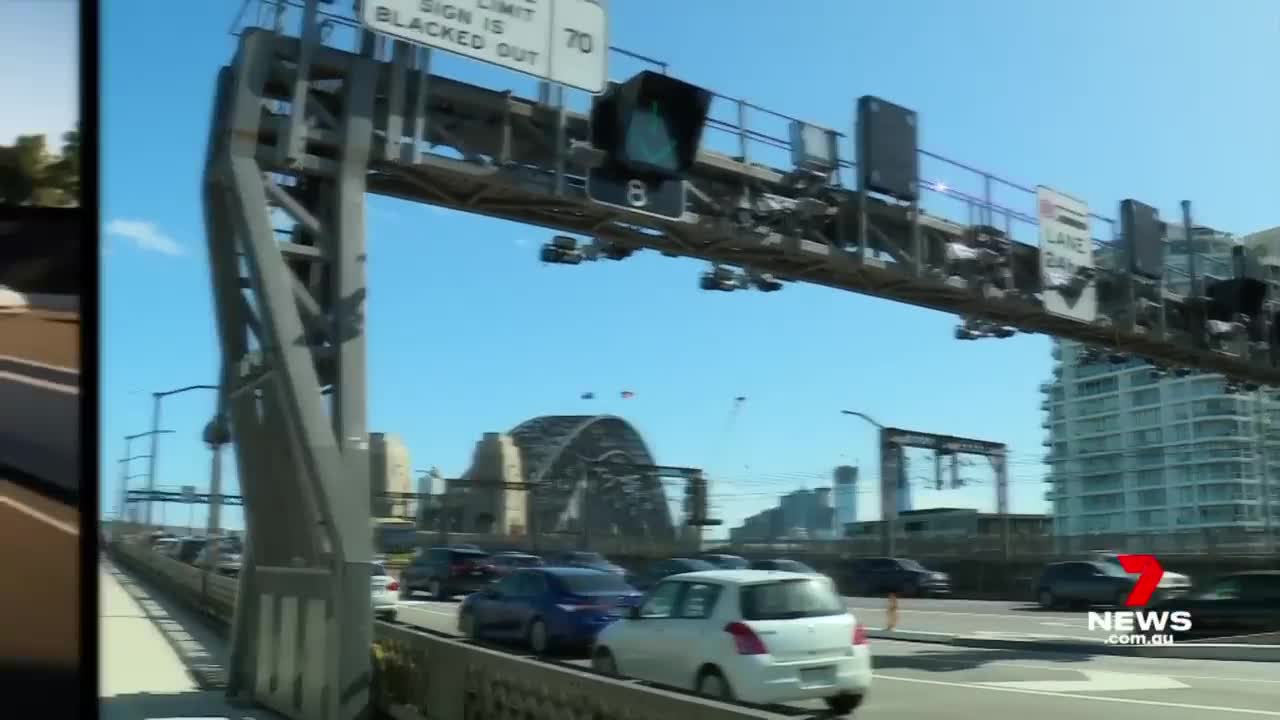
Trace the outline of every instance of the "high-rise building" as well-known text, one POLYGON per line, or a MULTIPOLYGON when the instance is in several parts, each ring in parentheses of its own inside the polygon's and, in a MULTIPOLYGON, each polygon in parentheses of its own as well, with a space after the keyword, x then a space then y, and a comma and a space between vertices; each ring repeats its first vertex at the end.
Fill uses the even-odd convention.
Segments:
POLYGON ((837 527, 842 528, 846 525, 857 521, 857 495, 858 467, 845 465, 836 467, 833 473, 834 499, 837 527))
POLYGON ((386 497, 386 493, 410 493, 412 487, 410 457, 408 449, 398 435, 387 433, 369 433, 369 446, 371 507, 372 517, 411 517, 411 510, 407 499, 394 499, 386 497))
MULTIPOLYGON (((1159 378, 1143 360, 1133 359, 1118 365, 1106 360, 1081 363, 1081 344, 1055 340, 1053 380, 1042 384, 1045 419, 1049 490, 1055 535, 1066 536, 1100 533, 1166 533, 1207 528, 1261 528, 1264 523, 1264 455, 1273 474, 1280 468, 1280 415, 1273 415, 1274 396, 1256 392, 1229 395, 1222 376, 1203 373, 1159 378)), ((1205 227, 1194 228, 1191 244, 1177 226, 1167 229, 1166 286, 1179 292, 1188 290, 1189 249, 1195 247, 1197 275, 1231 277, 1233 238, 1205 227)), ((1271 487, 1273 518, 1280 519, 1280 484, 1271 487)))
POLYGON ((784 538, 807 539, 830 539, 836 536, 835 511, 831 506, 832 492, 830 488, 820 488, 812 490, 797 490, 780 497, 778 505, 746 519, 741 526, 731 529, 729 533, 732 541, 760 541, 784 538))

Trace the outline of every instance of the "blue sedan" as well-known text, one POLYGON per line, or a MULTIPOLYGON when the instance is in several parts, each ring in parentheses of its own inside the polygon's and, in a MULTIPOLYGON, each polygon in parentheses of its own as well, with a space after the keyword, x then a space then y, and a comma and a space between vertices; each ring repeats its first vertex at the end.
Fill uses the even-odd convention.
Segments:
POLYGON ((618 574, 585 568, 563 567, 517 569, 494 585, 466 597, 459 609, 459 631, 470 639, 486 639, 521 642, 540 655, 563 649, 584 649, 589 647, 600 629, 626 614, 628 608, 641 602, 642 594, 632 588, 618 574))

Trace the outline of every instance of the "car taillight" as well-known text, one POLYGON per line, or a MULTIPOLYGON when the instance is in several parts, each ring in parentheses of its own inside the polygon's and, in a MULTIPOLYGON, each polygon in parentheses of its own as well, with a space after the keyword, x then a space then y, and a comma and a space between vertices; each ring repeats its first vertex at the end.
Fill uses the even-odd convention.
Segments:
POLYGON ((733 638, 738 654, 743 655, 758 655, 767 654, 767 650, 761 638, 748 626, 741 622, 731 622, 724 627, 724 631, 730 634, 733 638))
POLYGON ((864 625, 858 622, 853 629, 852 642, 853 645, 864 645, 868 643, 868 638, 866 629, 864 625))
POLYGON ((386 590, 391 591, 397 591, 399 587, 399 583, 393 580, 389 582, 386 586, 386 590))

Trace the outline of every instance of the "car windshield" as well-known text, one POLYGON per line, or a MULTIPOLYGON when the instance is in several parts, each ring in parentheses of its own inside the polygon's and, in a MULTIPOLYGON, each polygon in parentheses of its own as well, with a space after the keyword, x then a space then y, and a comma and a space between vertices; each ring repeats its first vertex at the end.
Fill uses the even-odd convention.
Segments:
POLYGON ((817 572, 814 569, 801 562, 792 560, 778 560, 774 563, 776 569, 781 571, 812 574, 817 572))
POLYGON ((697 572, 717 569, 717 566, 707 561, 699 559, 687 559, 674 562, 673 573, 697 572))
POLYGON ((616 592, 627 592, 632 588, 619 576, 613 573, 566 573, 557 577, 568 592, 574 594, 582 594, 616 592))
POLYGON ((740 599, 743 618, 747 620, 773 620, 840 615, 848 612, 843 600, 834 590, 831 584, 814 579, 796 579, 744 586, 741 590, 740 599))
POLYGON ((751 564, 746 560, 740 557, 725 555, 711 556, 705 558, 708 562, 723 569, 747 569, 751 564))
POLYGON ((900 567, 907 570, 918 571, 928 571, 925 567, 916 561, 909 559, 899 559, 898 562, 900 567))
POLYGON ((1099 570, 1104 574, 1114 577, 1128 577, 1132 575, 1125 571, 1121 565, 1117 562, 1105 561, 1090 563, 1090 565, 1099 570))

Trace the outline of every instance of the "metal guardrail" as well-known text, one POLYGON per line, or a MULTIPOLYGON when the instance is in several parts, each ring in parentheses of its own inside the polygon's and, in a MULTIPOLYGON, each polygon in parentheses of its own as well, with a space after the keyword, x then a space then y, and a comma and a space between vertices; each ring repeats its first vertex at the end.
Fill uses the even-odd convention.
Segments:
MULTIPOLYGON (((398 623, 374 621, 374 704, 382 714, 402 720, 480 720, 516 718, 523 720, 563 720, 567 718, 654 720, 771 720, 810 714, 802 711, 793 714, 714 701, 634 681, 606 677, 576 666, 514 655, 398 623)), ((228 625, 234 612, 238 580, 212 574, 153 552, 145 542, 118 538, 108 543, 106 552, 128 569, 141 573, 185 603, 228 625)), ((282 685, 291 679, 277 678, 282 685)))

